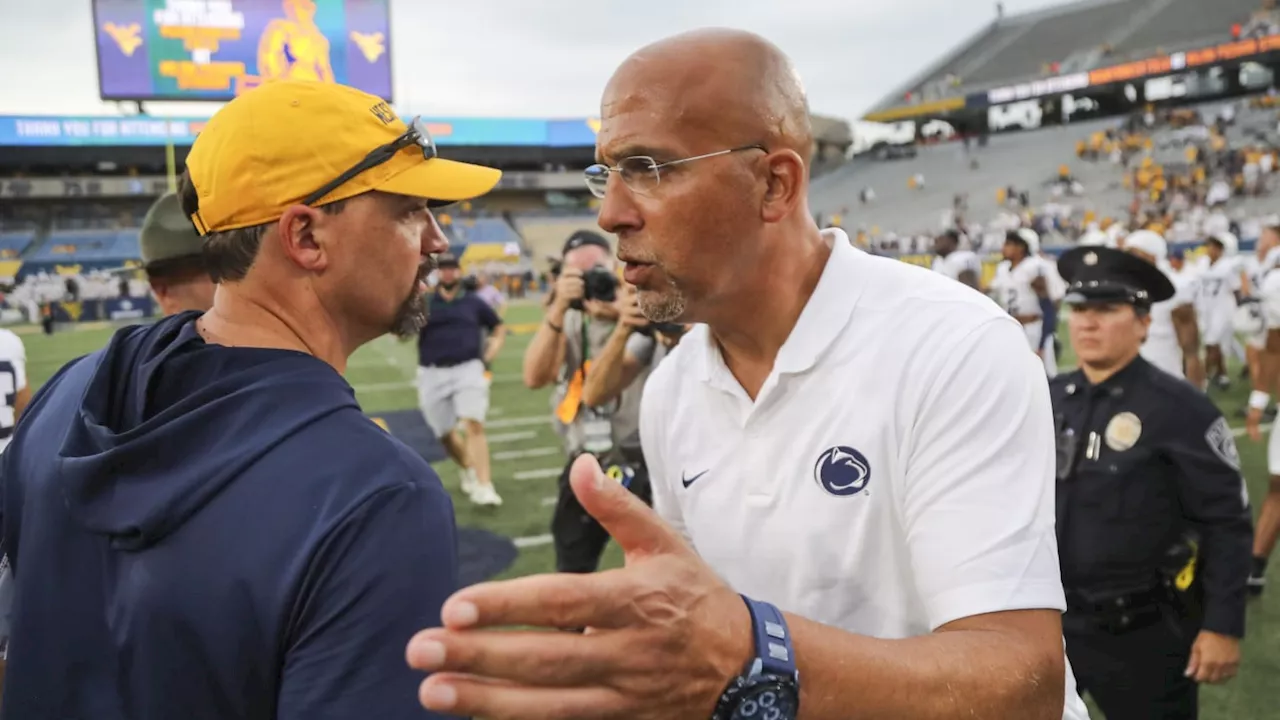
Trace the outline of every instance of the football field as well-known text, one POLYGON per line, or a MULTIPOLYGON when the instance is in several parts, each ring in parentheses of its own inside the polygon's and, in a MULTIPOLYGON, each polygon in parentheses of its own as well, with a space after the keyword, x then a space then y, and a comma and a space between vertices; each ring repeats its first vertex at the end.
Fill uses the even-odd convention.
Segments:
MULTIPOLYGON (((511 538, 519 550, 515 561, 500 578, 552 571, 554 563, 548 534, 557 477, 565 461, 558 439, 550 426, 550 390, 530 391, 521 382, 521 358, 540 317, 540 307, 530 302, 509 305, 505 318, 512 330, 495 364, 488 426, 494 481, 505 502, 499 508, 477 508, 460 494, 457 470, 448 460, 434 464, 454 498, 459 526, 484 529, 511 538)), ((1280 564, 1272 560, 1273 586, 1262 600, 1251 601, 1243 663, 1239 676, 1225 687, 1204 687, 1201 717, 1207 720, 1244 720, 1280 718, 1280 700, 1275 689, 1280 682, 1280 564)), ((394 418, 412 419, 417 405, 413 381, 416 365, 416 344, 384 337, 361 349, 353 358, 346 375, 365 411, 373 417, 384 417, 395 430, 394 418)), ((36 389, 67 361, 104 346, 114 329, 100 324, 89 324, 45 336, 36 328, 16 328, 27 346, 29 379, 36 389)), ((1237 442, 1254 504, 1260 503, 1267 485, 1265 447, 1240 436, 1237 442)), ((1249 391, 1247 382, 1236 377, 1230 390, 1211 393, 1234 428, 1244 426, 1240 415, 1249 391)), ((620 555, 612 544, 604 557, 607 566, 620 564, 620 555)))

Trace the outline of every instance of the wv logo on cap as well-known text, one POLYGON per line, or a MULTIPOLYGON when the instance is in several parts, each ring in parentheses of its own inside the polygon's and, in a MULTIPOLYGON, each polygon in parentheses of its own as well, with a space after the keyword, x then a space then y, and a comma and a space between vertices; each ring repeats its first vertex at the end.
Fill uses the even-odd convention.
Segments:
POLYGON ((370 108, 370 111, 385 124, 388 125, 396 121, 397 118, 395 113, 386 102, 380 102, 370 108))
POLYGON ((870 477, 870 467, 867 458, 854 448, 846 446, 837 446, 828 449, 819 456, 814 468, 814 479, 825 491, 833 495, 842 497, 855 495, 861 492, 867 487, 870 477))

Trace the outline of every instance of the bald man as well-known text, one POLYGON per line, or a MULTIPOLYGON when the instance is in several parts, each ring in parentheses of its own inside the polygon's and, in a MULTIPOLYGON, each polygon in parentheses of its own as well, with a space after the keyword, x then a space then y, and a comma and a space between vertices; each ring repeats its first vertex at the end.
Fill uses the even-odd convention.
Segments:
POLYGON ((1021 326, 991 302, 935 272, 858 251, 841 229, 818 230, 807 203, 812 141, 804 91, 788 58, 759 36, 712 29, 678 36, 637 51, 614 75, 604 94, 597 158, 586 183, 602 201, 598 223, 619 238, 618 255, 651 321, 699 323, 652 375, 644 391, 641 437, 653 481, 653 512, 583 457, 573 467, 571 483, 583 507, 603 524, 624 551, 626 568, 593 576, 538 576, 462 589, 442 609, 443 628, 424 630, 409 643, 409 662, 420 669, 448 671, 425 679, 419 697, 427 709, 490 718, 953 718, 958 717, 1087 718, 1064 658, 1061 615, 1065 608, 1054 534, 1054 431, 1043 368, 1029 352, 1021 326), (491 631, 507 625, 589 629, 582 635, 491 631))

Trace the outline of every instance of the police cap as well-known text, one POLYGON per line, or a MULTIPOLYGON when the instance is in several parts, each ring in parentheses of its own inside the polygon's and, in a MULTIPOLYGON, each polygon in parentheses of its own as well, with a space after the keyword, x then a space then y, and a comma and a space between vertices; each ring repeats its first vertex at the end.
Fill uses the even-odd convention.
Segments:
POLYGON ((162 275, 184 263, 199 266, 201 259, 203 240, 196 231, 189 218, 183 213, 176 193, 168 193, 157 200, 148 211, 141 228, 139 242, 142 261, 149 274, 162 275))
POLYGON ((1175 289, 1168 277, 1155 265, 1122 251, 1104 247, 1077 247, 1063 254, 1058 261, 1058 271, 1068 286, 1063 302, 1069 305, 1124 303, 1148 309, 1153 304, 1169 299, 1174 295, 1175 289))

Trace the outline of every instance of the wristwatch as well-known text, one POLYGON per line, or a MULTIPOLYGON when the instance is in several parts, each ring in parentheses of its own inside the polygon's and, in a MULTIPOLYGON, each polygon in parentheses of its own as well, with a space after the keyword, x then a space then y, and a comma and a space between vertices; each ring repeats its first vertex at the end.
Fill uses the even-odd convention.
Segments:
POLYGON ((773 605, 741 595, 750 613, 755 646, 755 657, 747 663, 742 674, 729 683, 717 704, 711 720, 794 720, 798 717, 799 703, 799 675, 795 663, 793 646, 784 615, 773 605))

